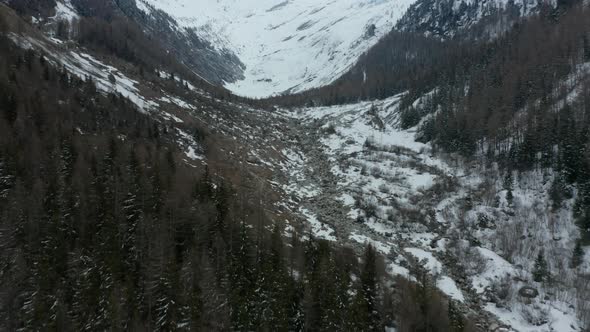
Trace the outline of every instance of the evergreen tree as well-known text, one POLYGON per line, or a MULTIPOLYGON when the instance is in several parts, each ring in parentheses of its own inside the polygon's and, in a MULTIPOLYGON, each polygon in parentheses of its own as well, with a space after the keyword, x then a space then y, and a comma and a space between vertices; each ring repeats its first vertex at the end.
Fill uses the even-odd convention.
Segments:
POLYGON ((194 265, 192 268, 191 278, 189 280, 189 284, 187 304, 189 311, 187 316, 189 321, 187 323, 190 327, 189 331, 199 331, 202 324, 202 320, 206 317, 203 317, 203 306, 202 291, 199 282, 198 274, 196 270, 200 267, 194 265))
POLYGON ((533 280, 537 282, 542 282, 547 280, 549 276, 549 273, 547 263, 544 256, 544 251, 545 250, 541 249, 538 254, 537 259, 536 257, 533 273, 533 280))
POLYGON ((239 229, 238 238, 231 253, 231 257, 229 269, 229 275, 230 291, 229 295, 230 303, 230 312, 232 327, 235 330, 249 330, 255 328, 252 324, 254 321, 253 316, 254 294, 255 289, 254 284, 254 269, 252 265, 252 261, 250 243, 250 239, 248 235, 248 228, 246 224, 242 222, 239 229))
POLYGON ((364 331, 377 331, 382 329, 380 318, 378 299, 378 278, 376 270, 376 252, 370 244, 366 249, 359 282, 359 287, 352 304, 352 313, 351 317, 355 330, 364 331))
POLYGON ((579 190, 578 196, 574 207, 574 216, 582 234, 582 242, 587 243, 590 239, 590 182, 585 183, 578 184, 579 190))
POLYGON ((17 109, 18 105, 16 97, 11 90, 2 87, 2 90, 5 91, 1 97, 0 95, 0 109, 4 110, 3 115, 5 120, 12 126, 16 120, 18 115, 18 111, 17 109))
POLYGON ((157 331, 170 331, 178 329, 179 319, 179 304, 177 298, 180 295, 178 285, 178 272, 173 259, 170 259, 168 263, 164 266, 163 270, 157 280, 154 291, 155 298, 154 309, 154 325, 157 331))
POLYGON ((581 240, 577 240, 573 252, 571 263, 572 268, 576 268, 580 266, 583 262, 584 258, 584 251, 582 247, 581 240))
POLYGON ((126 225, 123 236, 122 248, 124 253, 126 266, 127 269, 132 272, 137 272, 137 256, 136 233, 138 225, 141 221, 143 213, 142 203, 140 197, 141 193, 139 167, 139 162, 134 152, 132 152, 127 170, 127 175, 130 180, 129 188, 122 205, 123 218, 126 225))
POLYGON ((7 198, 10 190, 13 186, 15 181, 15 177, 11 173, 5 160, 0 157, 0 201, 7 198))
POLYGON ((450 330, 452 332, 463 332, 465 328, 465 323, 463 318, 461 314, 455 304, 454 304, 452 299, 449 299, 448 306, 448 311, 450 330))
POLYGON ((512 190, 513 190, 513 182, 512 171, 508 170, 504 179, 503 188, 507 191, 506 195, 506 199, 508 203, 509 206, 512 206, 513 202, 513 198, 514 198, 512 190))
POLYGON ((263 293, 267 293, 265 302, 267 310, 263 311, 261 327, 265 328, 279 330, 287 330, 289 323, 288 315, 289 311, 289 300, 290 286, 288 272, 285 266, 283 251, 283 247, 281 235, 282 231, 280 225, 275 225, 271 236, 270 249, 267 256, 263 261, 262 273, 264 274, 263 289, 263 293))
POLYGON ((142 308, 143 296, 142 284, 140 280, 140 267, 139 254, 140 248, 138 248, 137 232, 139 224, 143 222, 144 211, 141 196, 142 195, 139 162, 133 150, 132 149, 127 171, 127 177, 129 180, 128 190, 122 203, 123 222, 121 250, 125 268, 125 283, 127 311, 127 324, 130 324, 138 315, 142 308))
POLYGON ((562 206, 563 201, 566 191, 567 191, 566 184, 562 176, 558 174, 555 178, 553 182, 550 190, 549 195, 552 201, 552 210, 559 210, 562 206))

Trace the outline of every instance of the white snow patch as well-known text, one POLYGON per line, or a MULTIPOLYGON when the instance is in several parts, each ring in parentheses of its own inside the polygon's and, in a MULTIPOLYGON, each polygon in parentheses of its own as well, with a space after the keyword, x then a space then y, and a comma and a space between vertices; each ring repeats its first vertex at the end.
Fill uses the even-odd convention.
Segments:
POLYGON ((437 287, 444 293, 451 298, 455 300, 463 303, 465 299, 462 293, 459 289, 454 281, 450 278, 446 276, 441 276, 437 281, 437 287))
POLYGON ((416 248, 405 248, 404 250, 409 253, 416 258, 420 262, 424 261, 425 263, 424 267, 428 269, 432 274, 438 274, 442 272, 443 265, 433 256, 433 254, 422 249, 416 248))
POLYGON ((309 224, 310 224, 312 233, 316 238, 322 239, 330 241, 338 241, 334 234, 336 232, 328 225, 319 221, 316 215, 310 211, 306 209, 300 209, 300 211, 306 219, 309 224))
POLYGON ((367 236, 359 234, 355 232, 354 232, 348 237, 351 239, 359 243, 364 244, 369 244, 375 248, 378 252, 384 255, 388 255, 391 251, 392 248, 391 245, 372 239, 367 236))
POLYGON ((56 13, 54 17, 51 18, 54 20, 63 20, 71 22, 74 20, 79 18, 79 14, 78 14, 69 0, 60 0, 56 1, 56 5, 55 9, 56 13))

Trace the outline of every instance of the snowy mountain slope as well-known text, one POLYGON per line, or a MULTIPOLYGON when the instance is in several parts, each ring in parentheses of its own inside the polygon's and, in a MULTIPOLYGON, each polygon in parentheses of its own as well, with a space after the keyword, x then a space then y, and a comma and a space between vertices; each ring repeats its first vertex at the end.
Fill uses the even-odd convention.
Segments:
POLYGON ((224 0, 215 2, 203 0, 138 0, 138 7, 147 12, 157 8, 173 16, 181 27, 194 28, 197 34, 220 48, 228 48, 235 52, 246 67, 244 79, 233 82, 226 82, 226 87, 238 94, 253 97, 262 97, 285 92, 295 92, 331 83, 352 66, 358 57, 391 30, 413 0, 294 0, 281 2, 276 0, 248 1, 224 0))
POLYGON ((552 0, 465 0, 419 0, 410 7, 397 26, 398 30, 410 31, 448 38, 460 34, 467 34, 476 37, 494 37, 506 31, 521 17, 538 12, 539 8, 544 5, 555 6, 558 1, 552 0), (483 23, 480 29, 471 30, 479 23, 483 23))
MULTIPOLYGON (((71 27, 80 23, 78 20, 106 16, 117 16, 126 17, 127 21, 150 36, 154 48, 164 50, 194 73, 209 83, 220 86, 226 81, 233 81, 243 78, 244 66, 232 51, 222 47, 217 47, 206 39, 200 37, 191 30, 179 28, 175 20, 164 12, 148 10, 144 3, 133 0, 111 0, 103 1, 103 7, 91 5, 85 0, 55 0, 53 5, 47 2, 43 2, 45 12, 31 10, 31 16, 34 24, 49 34, 55 35, 61 23, 67 21, 69 38, 75 39, 78 28, 71 27), (145 14, 149 11, 150 15, 145 14)), ((10 5, 15 6, 23 1, 17 0, 10 5)))

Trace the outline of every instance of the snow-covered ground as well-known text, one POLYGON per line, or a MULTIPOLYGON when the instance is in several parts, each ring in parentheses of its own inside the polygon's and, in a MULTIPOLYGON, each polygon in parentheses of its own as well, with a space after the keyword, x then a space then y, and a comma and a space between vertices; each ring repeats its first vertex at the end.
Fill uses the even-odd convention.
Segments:
MULTIPOLYGON (((513 174, 513 203, 507 201, 502 172, 495 167, 487 168, 482 164, 466 164, 458 157, 435 154, 430 145, 414 141, 416 128, 399 130, 399 102, 401 95, 386 100, 330 107, 283 110, 281 114, 299 124, 310 138, 300 141, 298 170, 307 169, 304 176, 290 185, 291 196, 297 192, 297 186, 304 188, 310 183, 316 184, 313 193, 299 196, 296 206, 304 206, 310 230, 315 233, 317 220, 311 217, 344 211, 346 217, 326 218, 338 242, 353 245, 370 243, 389 260, 387 264, 389 273, 414 279, 408 264, 418 264, 432 275, 438 288, 452 299, 497 317, 498 323, 517 331, 580 331, 584 308, 588 308, 589 289, 580 286, 590 271, 590 257, 576 270, 569 266, 574 244, 579 235, 571 213, 573 200, 566 201, 561 209, 552 210, 548 193, 553 179, 551 170, 542 170, 513 174), (544 249, 553 281, 540 283, 532 280, 535 259, 540 249, 544 249), (539 292, 532 300, 521 295, 522 287, 530 287, 539 292), (309 147, 315 140, 317 148, 309 147)), ((296 146, 287 151, 297 151, 296 146)), ((318 231, 317 238, 324 238, 318 231)))
POLYGON ((138 7, 147 12, 151 11, 148 4, 173 16, 182 28, 195 28, 197 33, 218 48, 232 50, 246 66, 245 80, 229 83, 225 86, 237 94, 252 97, 263 97, 288 91, 299 91, 331 83, 355 63, 359 56, 366 51, 391 30, 414 0, 218 0, 137 0, 138 7))

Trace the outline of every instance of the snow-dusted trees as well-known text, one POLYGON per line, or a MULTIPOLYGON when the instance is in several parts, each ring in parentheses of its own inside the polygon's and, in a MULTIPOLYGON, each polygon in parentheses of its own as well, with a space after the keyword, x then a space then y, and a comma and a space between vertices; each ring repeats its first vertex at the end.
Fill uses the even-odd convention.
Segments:
POLYGON ((537 282, 542 282, 547 281, 550 277, 546 259, 545 260, 544 250, 540 250, 535 261, 534 265, 533 276, 533 280, 537 282))
POLYGON ((583 263, 584 259, 584 251, 582 247, 581 241, 579 240, 578 242, 577 240, 572 254, 571 265, 572 268, 576 268, 580 266, 583 263))
POLYGON ((141 187, 141 178, 139 161, 134 151, 132 151, 129 160, 129 164, 127 168, 127 179, 129 179, 128 191, 122 203, 122 210, 125 227, 124 228, 122 240, 122 248, 125 259, 126 269, 134 273, 138 272, 138 261, 137 234, 138 224, 142 222, 144 205, 143 198, 143 193, 141 187))
POLYGON ((376 251, 370 244, 366 249, 363 264, 360 275, 360 280, 356 294, 352 300, 351 311, 352 318, 351 323, 354 330, 371 331, 377 331, 382 329, 380 317, 380 300, 378 296, 379 277, 377 273, 376 258, 376 251))
MULTIPOLYGON (((294 234, 290 246, 284 246, 284 228, 271 223, 263 204, 253 204, 251 189, 240 187, 211 175, 225 170, 191 167, 179 162, 172 134, 158 122, 139 112, 121 96, 98 94, 91 80, 83 81, 69 75, 31 51, 21 51, 0 35, 0 115, 0 143, 0 330, 148 331, 287 330, 381 330, 401 310, 392 296, 385 313, 383 275, 378 267, 379 257, 373 248, 368 248, 360 265, 354 252, 310 237, 303 242, 294 234)), ((226 178, 236 177, 226 172, 226 178)))
POLYGON ((4 158, 0 158, 0 200, 8 198, 9 192, 12 187, 13 187, 15 178, 11 173, 7 164, 4 158))

